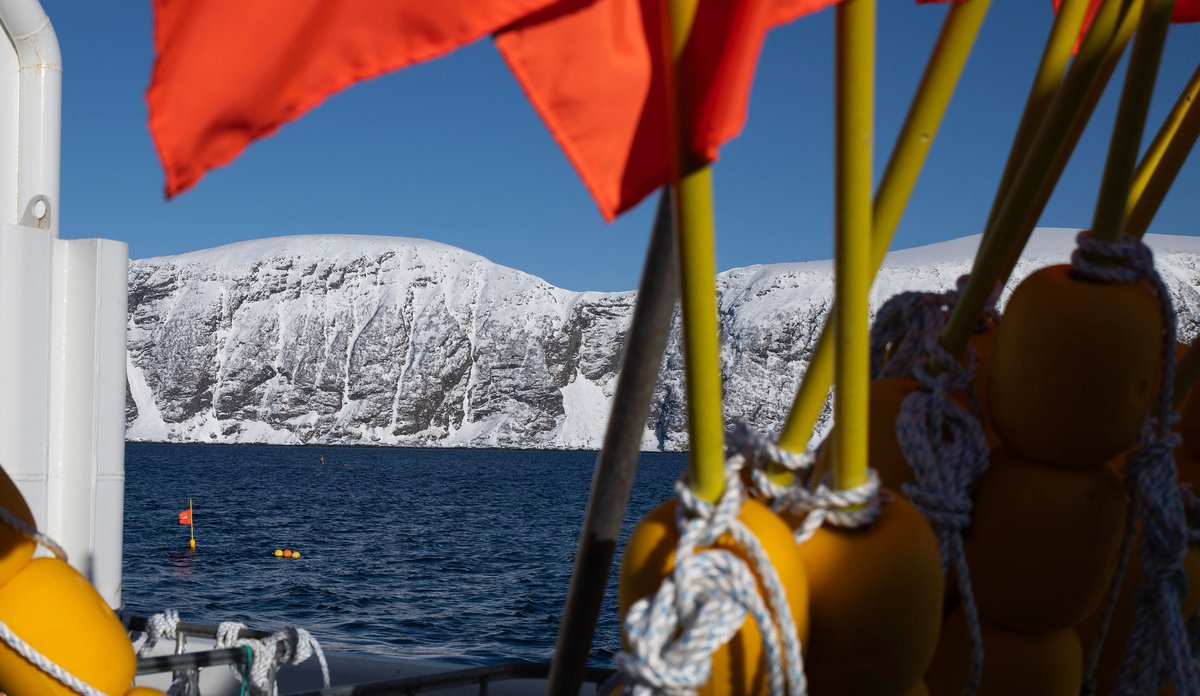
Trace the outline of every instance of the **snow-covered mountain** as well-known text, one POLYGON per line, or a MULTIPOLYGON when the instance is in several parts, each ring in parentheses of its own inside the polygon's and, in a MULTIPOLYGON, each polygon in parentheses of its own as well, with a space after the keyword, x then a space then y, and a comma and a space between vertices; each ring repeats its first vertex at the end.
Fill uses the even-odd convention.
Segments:
MULTIPOLYGON (((334 235, 285 237, 247 242, 176 256, 137 260, 129 264, 128 439, 168 441, 597 448, 604 432, 634 293, 567 292, 532 276, 447 245, 415 239, 334 235)), ((773 433, 782 424, 833 296, 830 261, 755 266, 731 270, 717 277, 727 420, 744 419, 760 430, 773 433)), ((978 236, 891 253, 871 292, 875 306, 898 291, 948 288, 970 267, 978 236)), ((1182 335, 1193 336, 1200 318, 1200 238, 1151 235, 1148 239, 1165 280, 1173 289, 1182 335)), ((682 363, 676 323, 642 442, 645 449, 686 449, 682 363)), ((1046 229, 1035 235, 1015 276, 1067 259, 1074 231, 1046 229)))

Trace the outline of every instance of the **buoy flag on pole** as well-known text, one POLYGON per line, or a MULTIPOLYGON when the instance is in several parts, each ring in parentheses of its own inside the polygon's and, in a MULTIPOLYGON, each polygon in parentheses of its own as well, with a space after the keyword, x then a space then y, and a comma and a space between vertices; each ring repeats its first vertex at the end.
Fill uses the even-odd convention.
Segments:
POLYGON ((192 512, 190 509, 182 511, 178 514, 179 524, 184 525, 188 525, 192 524, 192 512))
POLYGON ((168 198, 194 185, 209 169, 231 162, 251 141, 268 135, 347 86, 414 63, 432 59, 488 34, 548 4, 553 0, 390 0, 386 3, 345 0, 153 0, 156 62, 147 96, 150 128, 165 171, 168 198))
MULTIPOLYGON (((612 219, 670 180, 671 150, 667 141, 667 102, 662 83, 660 0, 564 0, 525 18, 495 36, 498 47, 529 98, 580 175, 607 220, 612 219)), ((700 2, 678 77, 687 82, 686 117, 693 121, 691 151, 698 163, 715 161, 719 146, 739 133, 745 120, 751 80, 767 30, 833 4, 837 0, 742 0, 738 2, 700 2)))

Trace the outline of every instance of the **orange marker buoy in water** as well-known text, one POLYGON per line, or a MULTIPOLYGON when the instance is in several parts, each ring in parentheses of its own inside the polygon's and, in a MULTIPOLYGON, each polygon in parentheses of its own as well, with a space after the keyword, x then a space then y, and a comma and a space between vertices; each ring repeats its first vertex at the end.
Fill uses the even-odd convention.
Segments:
POLYGON ((290 549, 285 549, 283 552, 283 557, 288 558, 292 557, 293 553, 290 549))

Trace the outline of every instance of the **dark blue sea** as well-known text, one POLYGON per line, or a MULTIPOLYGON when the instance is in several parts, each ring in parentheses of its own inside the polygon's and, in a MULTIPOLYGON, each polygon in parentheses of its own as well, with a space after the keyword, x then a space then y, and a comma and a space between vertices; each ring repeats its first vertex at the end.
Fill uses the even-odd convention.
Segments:
MULTIPOLYGON (((127 608, 147 615, 168 608, 179 609, 182 620, 209 623, 234 619, 268 631, 292 624, 309 630, 326 648, 402 657, 435 657, 476 664, 518 659, 544 661, 552 656, 596 458, 594 452, 129 443, 126 450, 126 480, 123 595, 127 608), (197 550, 188 550, 188 528, 176 516, 193 501, 197 550), (286 548, 300 551, 300 559, 278 559, 272 552, 286 548)), ((686 462, 686 454, 644 453, 625 522, 624 539, 641 516, 671 495, 673 482, 686 462)), ((591 664, 608 667, 620 643, 612 578, 592 651, 591 664)))

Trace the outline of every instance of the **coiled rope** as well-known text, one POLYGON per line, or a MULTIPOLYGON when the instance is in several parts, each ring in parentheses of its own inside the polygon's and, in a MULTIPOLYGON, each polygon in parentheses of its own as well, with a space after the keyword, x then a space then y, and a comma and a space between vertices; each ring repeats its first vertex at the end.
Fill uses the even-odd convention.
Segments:
POLYGON ((29 525, 19 517, 10 512, 7 508, 0 506, 0 521, 14 529, 35 543, 47 549, 56 557, 64 562, 68 562, 68 556, 64 549, 52 539, 29 525))
MULTIPOLYGON (((978 415, 978 401, 973 389, 973 376, 978 366, 978 356, 970 350, 966 367, 941 347, 938 339, 959 294, 958 290, 939 293, 901 293, 888 300, 881 308, 872 329, 872 371, 874 377, 912 377, 920 387, 903 398, 894 428, 900 449, 916 480, 902 485, 901 490, 931 525, 939 541, 943 575, 956 574, 968 632, 971 658, 963 694, 974 694, 981 682, 984 656, 981 628, 963 542, 963 530, 971 523, 973 489, 989 463, 989 445, 978 415), (951 392, 967 391, 972 406, 969 410, 950 398, 951 392), (936 364, 936 373, 929 365, 936 364)), ((993 292, 984 321, 994 320, 998 290, 993 292)))
POLYGON ((168 609, 163 612, 155 614, 147 618, 145 632, 146 638, 138 652, 138 657, 146 657, 150 655, 160 639, 176 640, 178 636, 177 628, 180 620, 178 611, 174 609, 168 609))
POLYGON ((78 678, 58 665, 25 642, 8 627, 4 622, 0 620, 0 639, 24 659, 68 688, 77 693, 87 696, 104 696, 103 692, 96 689, 78 678))
POLYGON ((1131 501, 1120 562, 1104 606, 1100 638, 1089 661, 1085 684, 1094 689, 1094 672, 1127 562, 1137 518, 1142 520, 1142 543, 1138 552, 1144 580, 1138 591, 1135 620, 1120 667, 1120 693, 1154 693, 1167 675, 1178 693, 1200 694, 1200 678, 1179 606, 1187 591, 1187 577, 1182 565, 1190 536, 1172 454, 1179 437, 1170 431, 1172 421, 1171 388, 1174 378, 1174 353, 1176 342, 1175 314, 1169 293, 1155 269, 1151 251, 1139 239, 1123 235, 1114 243, 1099 242, 1086 230, 1077 236, 1077 247, 1071 258, 1073 274, 1080 279, 1113 284, 1130 284, 1145 280, 1158 297, 1163 323, 1163 374, 1155 410, 1145 419, 1137 447, 1126 463, 1125 482, 1131 501))
MULTIPOLYGON (((319 643, 307 630, 294 627, 286 627, 264 639, 238 638, 238 632, 246 626, 237 622, 223 622, 218 626, 217 647, 245 646, 251 650, 251 661, 249 669, 249 686, 252 694, 266 696, 275 696, 277 689, 275 674, 280 666, 299 664, 315 654, 320 665, 325 689, 330 687, 330 676, 327 662, 319 643)), ((238 681, 242 682, 242 674, 237 674, 238 681)))
POLYGON ((872 523, 880 513, 880 483, 877 473, 872 469, 867 469, 867 481, 851 489, 833 489, 828 484, 828 475, 811 487, 805 484, 801 475, 812 468, 815 458, 809 453, 798 454, 780 447, 777 443, 754 431, 744 423, 738 423, 730 437, 731 448, 751 467, 751 481, 759 497, 769 502, 772 510, 778 513, 787 512, 803 520, 793 533, 798 544, 808 539, 825 523, 844 528, 856 528, 872 523), (765 470, 772 463, 778 464, 796 474, 790 486, 779 485, 770 480, 765 470))
POLYGON ((661 693, 677 696, 692 695, 711 678, 711 655, 736 634, 748 614, 754 618, 763 637, 769 694, 801 696, 807 689, 797 631, 781 581, 757 538, 738 518, 745 496, 739 475, 745 459, 737 453, 726 460, 725 490, 716 505, 697 499, 688 488, 686 474, 676 484, 678 503, 675 522, 680 534, 674 569, 657 591, 633 603, 625 618, 625 629, 631 650, 617 654, 615 664, 627 691, 637 696, 661 693), (714 545, 723 534, 729 534, 752 561, 758 580, 744 561, 725 549, 697 550, 714 545), (765 591, 766 603, 758 592, 759 581, 765 591))
MULTIPOLYGON (((103 693, 72 674, 27 643, 0 619, 0 639, 10 648, 28 662, 47 674, 74 692, 88 696, 103 696, 103 693)), ((47 536, 39 532, 0 504, 0 522, 6 524, 37 544, 47 549, 65 563, 68 557, 62 547, 47 536)))
POLYGON ((977 416, 949 397, 950 393, 969 388, 977 361, 973 353, 965 368, 937 344, 935 333, 926 344, 927 355, 936 360, 941 371, 933 375, 927 363, 914 366, 914 375, 921 387, 904 397, 895 424, 898 444, 914 475, 916 481, 902 484, 901 490, 932 526, 939 542, 943 575, 948 577, 952 570, 956 577, 969 636, 971 661, 963 694, 974 694, 980 685, 984 656, 981 628, 963 542, 963 531, 970 524, 973 505, 972 492, 989 463, 989 449, 986 435, 977 416))
MULTIPOLYGON (((138 657, 146 657, 151 655, 159 640, 164 639, 175 641, 174 654, 183 654, 186 649, 186 638, 178 629, 180 619, 178 611, 174 609, 168 609, 147 618, 145 633, 146 639, 138 651, 138 657)), ((172 681, 167 690, 168 696, 177 696, 194 693, 198 688, 199 668, 186 668, 173 671, 172 681)))

